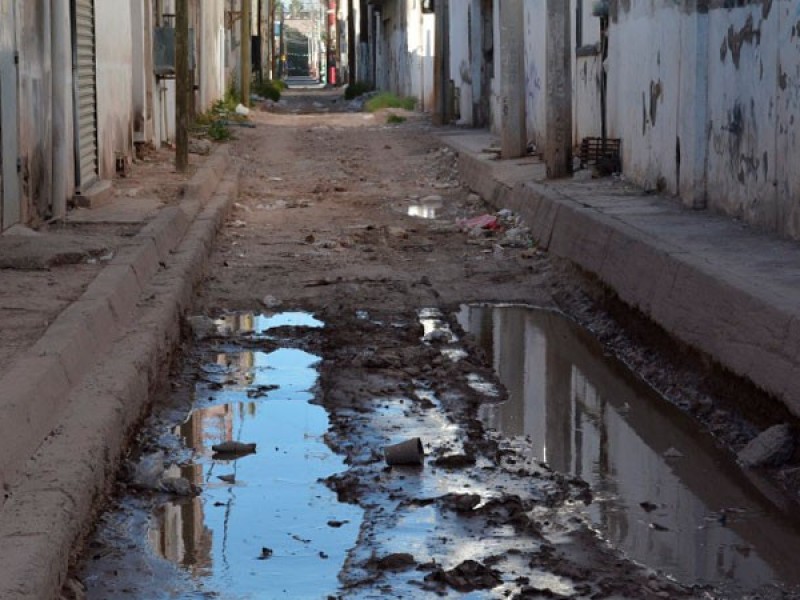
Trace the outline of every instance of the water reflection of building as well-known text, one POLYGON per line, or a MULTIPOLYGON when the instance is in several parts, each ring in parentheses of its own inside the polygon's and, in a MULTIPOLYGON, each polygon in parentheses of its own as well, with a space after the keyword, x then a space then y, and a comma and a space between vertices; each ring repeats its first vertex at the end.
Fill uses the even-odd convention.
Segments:
POLYGON ((230 335, 246 333, 251 333, 255 331, 255 324, 256 316, 252 313, 237 313, 222 316, 214 320, 217 327, 217 332, 222 335, 230 335))
MULTIPOLYGON (((151 546, 162 557, 186 568, 193 573, 201 573, 211 568, 212 532, 205 526, 202 496, 163 504, 155 513, 149 532, 151 546)), ((255 402, 242 403, 217 405, 193 411, 189 418, 176 429, 185 446, 200 454, 208 454, 213 444, 233 440, 236 421, 255 414, 256 409, 255 402)), ((195 462, 179 467, 174 465, 166 473, 166 477, 183 477, 199 487, 204 484, 204 464, 195 462)), ((243 379, 243 374, 252 372, 253 353, 244 352, 236 354, 218 355, 216 362, 228 366, 236 365, 237 379, 243 379)))
POLYGON ((487 425, 511 436, 528 435, 533 441, 536 457, 562 472, 575 474, 592 484, 600 499, 587 508, 590 519, 617 545, 638 561, 666 570, 687 581, 724 581, 732 579, 747 586, 764 584, 776 579, 796 583, 800 580, 792 559, 800 541, 797 522, 781 515, 740 472, 737 466, 688 420, 633 377, 621 365, 606 360, 597 344, 563 317, 553 313, 516 307, 500 308, 465 308, 459 317, 462 327, 473 334, 492 358, 500 378, 509 391, 510 401, 500 405, 485 405, 482 416, 487 425), (744 508, 747 512, 723 526, 714 519, 721 509, 744 508), (648 515, 639 505, 646 500, 665 507, 648 515), (670 460, 663 455, 670 447, 679 450, 686 459, 670 460), (667 531, 652 529, 651 522, 666 527, 667 531))

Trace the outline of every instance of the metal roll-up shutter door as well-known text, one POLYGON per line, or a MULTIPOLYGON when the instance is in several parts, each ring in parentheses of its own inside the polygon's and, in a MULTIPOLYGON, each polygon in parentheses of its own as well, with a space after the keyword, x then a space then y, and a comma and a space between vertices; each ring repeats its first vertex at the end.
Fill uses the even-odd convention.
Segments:
POLYGON ((96 105, 96 57, 94 0, 74 0, 74 49, 76 145, 76 184, 79 193, 90 187, 98 178, 97 120, 96 105))

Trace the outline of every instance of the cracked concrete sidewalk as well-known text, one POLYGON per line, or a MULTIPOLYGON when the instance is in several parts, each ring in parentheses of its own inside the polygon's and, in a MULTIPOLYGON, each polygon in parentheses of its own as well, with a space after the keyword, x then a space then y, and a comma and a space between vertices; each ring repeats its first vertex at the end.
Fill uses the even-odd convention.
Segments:
POLYGON ((461 180, 499 209, 510 208, 523 216, 540 248, 568 259, 604 283, 629 305, 636 308, 677 338, 695 348, 734 373, 748 379, 783 403, 795 415, 800 416, 800 388, 797 384, 800 371, 800 243, 762 232, 727 216, 683 208, 676 199, 649 193, 619 178, 546 180, 544 164, 535 157, 501 161, 489 149, 496 140, 486 131, 450 130, 440 133, 443 142, 459 153, 461 180))

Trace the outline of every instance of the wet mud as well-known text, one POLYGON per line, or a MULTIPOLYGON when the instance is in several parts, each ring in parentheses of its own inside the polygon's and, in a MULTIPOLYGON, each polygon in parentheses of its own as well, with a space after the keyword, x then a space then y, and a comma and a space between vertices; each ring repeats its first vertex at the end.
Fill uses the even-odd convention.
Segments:
POLYGON ((753 398, 747 388, 704 385, 712 370, 700 359, 687 366, 674 359, 682 354, 610 308, 607 293, 576 270, 534 248, 525 224, 508 211, 495 212, 457 181, 456 156, 437 142, 424 118, 387 128, 379 116, 337 113, 331 96, 289 97, 286 110, 254 115, 256 129, 240 131, 230 150, 242 169, 241 196, 219 238, 188 324, 185 363, 176 371, 169 400, 157 405, 120 476, 112 509, 103 516, 75 572, 96 598, 760 598, 797 598, 791 560, 798 543, 791 498, 774 487, 767 471, 745 472, 734 461, 735 454, 763 425, 735 412, 736 401, 753 398), (388 466, 384 447, 419 437, 425 454, 422 466, 388 466), (255 453, 215 457, 212 446, 231 441, 256 444, 255 453), (553 311, 558 308, 587 328, 582 330, 553 311), (315 101, 324 104, 325 114, 313 114, 315 101), (542 306, 549 311, 532 311, 518 304, 542 306))

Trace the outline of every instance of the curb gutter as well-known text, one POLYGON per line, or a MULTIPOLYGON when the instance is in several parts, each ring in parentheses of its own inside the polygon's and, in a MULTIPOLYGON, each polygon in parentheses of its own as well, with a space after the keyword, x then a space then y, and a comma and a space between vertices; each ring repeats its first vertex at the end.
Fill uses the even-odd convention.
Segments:
POLYGON ((84 533, 96 502, 103 496, 109 477, 113 474, 130 429, 140 417, 166 373, 169 358, 180 340, 180 318, 190 305, 194 286, 202 277, 215 235, 238 192, 238 170, 232 167, 226 149, 219 148, 184 187, 184 200, 177 206, 164 209, 98 274, 81 298, 64 310, 40 339, 0 380, 0 451, 4 457, 0 469, 4 503, 0 512, 0 598, 6 600, 55 598, 62 587, 74 542, 84 533))
MULTIPOLYGON (((458 153, 458 166, 462 181, 496 208, 508 208, 523 216, 538 246, 554 255, 566 258, 593 275, 616 292, 621 300, 642 312, 676 338, 708 355, 735 374, 746 378, 779 400, 796 416, 800 416, 800 388, 797 384, 797 374, 800 370, 800 304, 790 296, 780 273, 774 273, 774 279, 754 280, 741 265, 726 263, 717 257, 703 255, 702 248, 682 246, 680 235, 655 235, 652 231, 606 214, 561 192, 557 183, 549 184, 531 180, 503 180, 501 167, 471 150, 457 135, 441 137, 442 142, 458 153)), ((748 234, 741 239, 742 249, 761 250, 770 243, 764 235, 748 234)), ((738 232, 720 234, 728 243, 735 242, 738 232)), ((708 216, 692 215, 693 225, 701 225, 708 216)), ((733 227, 726 221, 721 230, 727 231, 733 227)))

